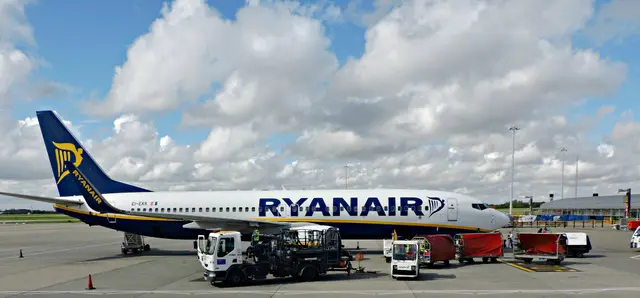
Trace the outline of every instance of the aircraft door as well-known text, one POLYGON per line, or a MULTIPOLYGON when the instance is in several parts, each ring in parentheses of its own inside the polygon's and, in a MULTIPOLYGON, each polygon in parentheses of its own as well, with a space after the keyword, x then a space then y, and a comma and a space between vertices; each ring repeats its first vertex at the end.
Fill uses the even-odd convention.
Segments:
POLYGON ((458 208, 457 199, 455 198, 448 198, 447 201, 447 215, 448 221, 457 221, 458 213, 458 208))

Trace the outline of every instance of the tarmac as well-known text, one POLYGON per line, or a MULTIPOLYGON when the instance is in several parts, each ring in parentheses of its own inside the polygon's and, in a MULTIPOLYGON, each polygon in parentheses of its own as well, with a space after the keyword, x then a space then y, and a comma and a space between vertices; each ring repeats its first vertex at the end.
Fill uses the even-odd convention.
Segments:
MULTIPOLYGON (((0 297, 34 296, 47 297, 84 297, 90 295, 105 295, 119 297, 175 297, 208 295, 242 297, 304 296, 309 298, 333 296, 340 297, 384 296, 401 297, 460 297, 472 295, 535 297, 566 297, 570 296, 591 297, 630 297, 640 295, 640 252, 629 249, 630 231, 614 231, 609 228, 602 229, 554 228, 553 232, 585 231, 590 237, 594 249, 583 258, 567 258, 558 271, 542 272, 527 270, 502 262, 497 263, 462 265, 453 260, 448 268, 436 265, 433 269, 422 269, 420 280, 393 280, 389 274, 389 266, 382 256, 382 240, 344 241, 347 248, 359 246, 365 257, 360 265, 375 273, 353 273, 349 276, 342 272, 333 272, 314 282, 300 283, 285 279, 272 279, 234 288, 216 287, 203 280, 202 271, 192 241, 168 240, 149 238, 144 239, 151 245, 151 251, 135 256, 120 254, 123 233, 100 227, 90 227, 82 223, 0 225, 0 297), (89 274, 95 289, 86 291, 89 274), (24 257, 19 258, 21 249, 24 257)), ((505 259, 509 258, 510 249, 505 249, 505 259)), ((519 229, 523 231, 534 231, 537 229, 519 229)))

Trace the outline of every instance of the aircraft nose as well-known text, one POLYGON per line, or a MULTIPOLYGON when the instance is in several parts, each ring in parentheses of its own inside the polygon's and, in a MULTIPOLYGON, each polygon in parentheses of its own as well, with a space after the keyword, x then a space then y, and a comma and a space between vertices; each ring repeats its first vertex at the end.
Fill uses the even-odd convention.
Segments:
POLYGON ((511 216, 505 213, 498 211, 496 212, 500 213, 499 216, 498 222, 500 225, 499 229, 500 228, 506 227, 508 226, 512 223, 513 219, 511 216))

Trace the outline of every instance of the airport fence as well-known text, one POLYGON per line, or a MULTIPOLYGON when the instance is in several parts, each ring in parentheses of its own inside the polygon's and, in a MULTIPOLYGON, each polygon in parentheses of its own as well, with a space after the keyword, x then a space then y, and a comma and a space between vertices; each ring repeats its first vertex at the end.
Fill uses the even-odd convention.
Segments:
POLYGON ((610 220, 593 220, 571 221, 548 221, 534 220, 536 221, 522 222, 514 222, 513 226, 517 228, 543 228, 547 227, 552 228, 599 228, 610 227, 612 224, 610 220))

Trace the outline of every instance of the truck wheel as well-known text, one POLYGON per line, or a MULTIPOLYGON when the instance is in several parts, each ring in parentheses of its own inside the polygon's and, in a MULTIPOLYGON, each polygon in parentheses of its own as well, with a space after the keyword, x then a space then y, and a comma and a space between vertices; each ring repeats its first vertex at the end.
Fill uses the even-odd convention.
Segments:
POLYGON ((528 264, 532 263, 532 259, 530 258, 526 258, 524 259, 523 259, 526 264, 528 264))
POLYGON ((391 263, 391 257, 385 257, 386 264, 387 263, 391 263))
POLYGON ((487 257, 483 257, 482 260, 483 263, 488 263, 488 261, 489 261, 487 257))
POLYGON ((226 284, 233 287, 240 285, 244 281, 245 277, 244 272, 240 270, 234 270, 230 272, 225 281, 226 284))
POLYGON ((444 260, 443 262, 445 266, 449 266, 450 264, 449 260, 444 260))
POLYGON ((497 263, 497 258, 491 258, 491 263, 497 263))
POLYGON ((300 277, 303 281, 308 282, 312 281, 317 277, 318 273, 318 271, 316 267, 312 265, 308 265, 304 267, 303 268, 300 277))
POLYGON ((584 257, 584 253, 582 252, 577 252, 576 255, 578 258, 583 258, 584 257))

